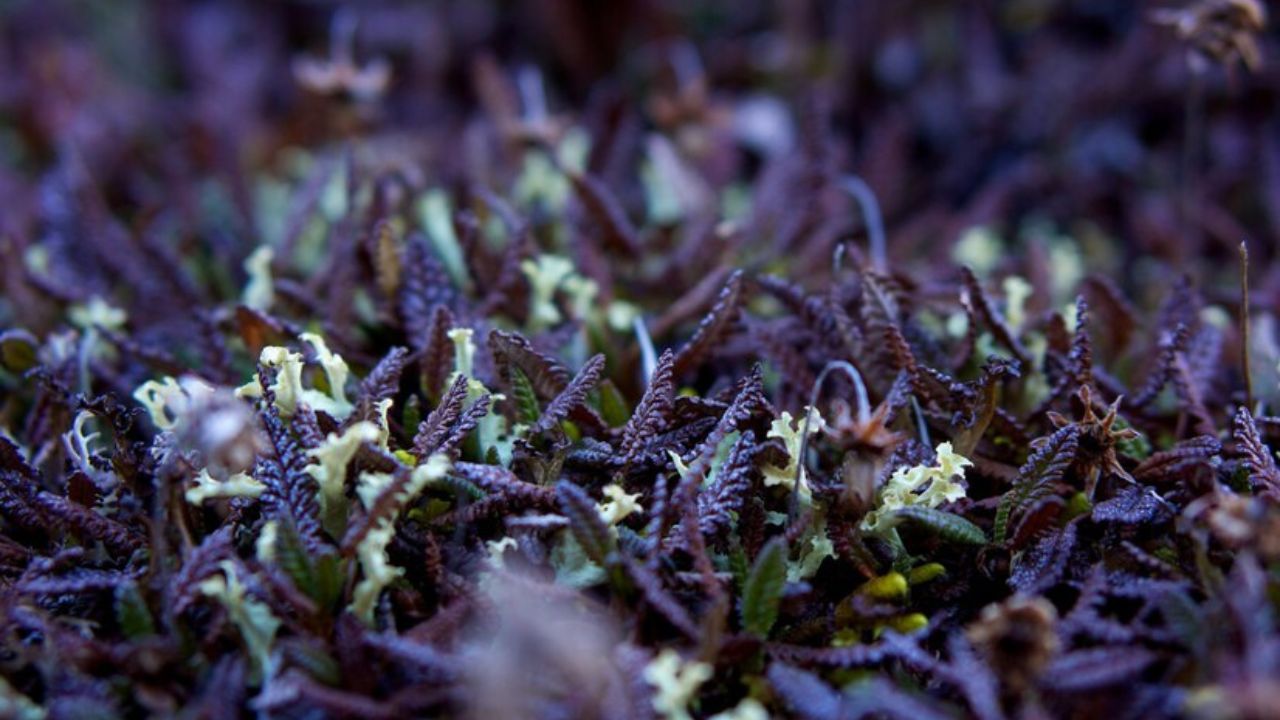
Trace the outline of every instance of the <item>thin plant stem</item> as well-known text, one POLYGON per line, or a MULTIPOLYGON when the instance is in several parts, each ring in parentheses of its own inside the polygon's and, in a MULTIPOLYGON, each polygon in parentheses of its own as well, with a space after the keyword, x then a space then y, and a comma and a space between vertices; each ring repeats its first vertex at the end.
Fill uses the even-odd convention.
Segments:
POLYGON ((1241 344, 1241 370, 1243 378, 1245 397, 1245 407, 1252 411, 1253 400, 1250 359, 1250 295, 1248 274, 1249 270, 1249 256, 1247 243, 1243 241, 1239 244, 1240 262, 1241 295, 1240 322, 1241 344))
POLYGON ((642 318, 636 317, 633 322, 634 331, 640 348, 643 379, 646 386, 657 368, 657 355, 650 335, 642 318))
POLYGON ((816 378, 810 394, 809 403, 806 408, 804 421, 802 425, 801 440, 796 461, 796 472, 791 497, 790 514, 793 519, 798 508, 798 495, 804 470, 812 413, 817 404, 820 392, 826 379, 835 371, 844 372, 854 385, 857 407, 858 421, 861 425, 869 422, 871 414, 868 394, 861 373, 852 363, 842 360, 828 362, 816 378))
POLYGON ((869 237, 869 250, 873 269, 878 273, 884 274, 888 269, 887 248, 882 218, 878 202, 874 193, 867 183, 858 176, 850 174, 841 178, 840 187, 858 202, 869 237))

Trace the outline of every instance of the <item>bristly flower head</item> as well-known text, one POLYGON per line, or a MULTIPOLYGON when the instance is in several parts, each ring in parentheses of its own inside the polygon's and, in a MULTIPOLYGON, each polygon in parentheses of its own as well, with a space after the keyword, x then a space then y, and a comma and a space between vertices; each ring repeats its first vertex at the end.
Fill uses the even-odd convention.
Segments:
MULTIPOLYGON (((1117 427, 1118 413, 1123 398, 1117 397, 1102 416, 1096 414, 1096 403, 1090 386, 1084 385, 1079 390, 1077 396, 1083 408, 1083 416, 1078 420, 1071 420, 1056 412, 1050 411, 1047 416, 1055 428, 1074 426, 1078 431, 1077 435, 1080 452, 1078 457, 1082 457, 1082 474, 1085 478, 1085 491, 1090 497, 1099 479, 1110 474, 1132 482, 1133 479, 1120 463, 1117 450, 1124 443, 1139 437, 1139 433, 1131 427, 1117 427)), ((1038 443, 1033 443, 1033 447, 1038 447, 1038 443)))

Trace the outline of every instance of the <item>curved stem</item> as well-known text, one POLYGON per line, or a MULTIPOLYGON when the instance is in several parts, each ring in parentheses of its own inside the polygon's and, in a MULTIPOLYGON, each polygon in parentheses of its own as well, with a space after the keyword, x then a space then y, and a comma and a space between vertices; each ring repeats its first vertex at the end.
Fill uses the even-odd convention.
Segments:
POLYGON ((812 413, 817 404, 821 389, 827 377, 834 371, 843 371, 854 385, 857 404, 858 422, 865 425, 870 419, 871 413, 867 391, 860 372, 851 362, 840 360, 828 362, 816 378, 805 411, 805 416, 801 433, 801 440, 796 459, 796 469, 789 511, 793 518, 798 506, 798 495, 804 470, 812 413))
POLYGON ((536 123, 544 122, 548 115, 545 89, 541 72, 535 66, 527 65, 518 70, 516 79, 522 104, 524 119, 536 123))
POLYGON ((912 394, 911 399, 913 410, 917 420, 918 433, 922 443, 927 447, 932 447, 926 421, 921 408, 916 397, 912 394))
POLYGON ((646 386, 655 371, 657 363, 657 355, 650 335, 641 317, 635 316, 633 323, 634 329, 640 349, 643 378, 646 386))
POLYGON ((1250 354, 1250 295, 1248 278, 1249 266, 1249 256, 1247 243, 1243 241, 1239 244, 1240 264, 1241 292, 1240 329, 1241 337, 1241 371, 1243 376, 1245 395, 1245 407, 1252 410, 1253 394, 1251 375, 1250 354))
POLYGON ((887 269, 887 246, 880 209, 875 194, 865 181, 855 175, 850 174, 842 177, 839 186, 858 202, 869 237, 870 253, 873 268, 879 273, 884 273, 887 269))

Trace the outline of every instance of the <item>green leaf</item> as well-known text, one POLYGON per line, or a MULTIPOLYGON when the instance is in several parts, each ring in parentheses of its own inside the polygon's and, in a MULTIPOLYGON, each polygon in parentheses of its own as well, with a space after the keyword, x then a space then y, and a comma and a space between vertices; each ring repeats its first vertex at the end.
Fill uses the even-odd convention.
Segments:
POLYGON ((127 638, 132 639, 151 635, 155 633, 154 621, 151 613, 134 582, 118 587, 115 594, 115 606, 117 620, 123 633, 127 638))
POLYGON ((1078 431, 1074 425, 1068 425, 1052 433, 1019 470, 1018 477, 1014 484, 1002 497, 997 509, 994 525, 994 543, 1001 544, 1005 542, 1009 528, 1016 516, 1053 491, 1053 486, 1061 477, 1074 459, 1078 444, 1078 431))
POLYGON ((529 379, 519 368, 510 367, 513 398, 520 422, 529 425, 535 424, 540 416, 539 403, 534 389, 529 379))
POLYGON ((327 685, 337 686, 341 684, 342 676, 339 664, 321 645, 308 642, 295 641, 284 643, 284 653, 290 664, 301 668, 314 679, 327 685))
POLYGON ((740 589, 745 585, 750 569, 748 558, 745 549, 736 535, 731 535, 729 553, 727 558, 729 569, 733 576, 735 585, 740 589))
POLYGON ((600 400, 599 407, 602 418, 612 427, 623 427, 629 419, 631 413, 626 401, 616 386, 608 379, 604 379, 598 387, 600 400))
POLYGON ((316 587, 313 567, 308 553, 293 523, 287 519, 280 522, 277 531, 275 554, 277 563, 298 589, 313 598, 316 587))
POLYGON ((988 541, 981 528, 959 515, 923 506, 909 506, 895 512, 895 520, 906 520, 925 527, 940 537, 951 542, 978 545, 984 544, 988 541))
POLYGON ((780 600, 786 583, 786 565, 788 549, 784 538, 778 537, 766 544, 757 557, 744 585, 741 609, 741 618, 744 629, 761 637, 767 637, 777 619, 780 600))
POLYGON ((12 373, 19 374, 24 372, 37 364, 38 340, 27 331, 20 329, 15 329, 0 333, 0 366, 12 373))
POLYGON ((323 608, 331 609, 339 598, 345 578, 341 560, 337 555, 329 553, 313 557, 303 544, 297 530, 290 521, 282 521, 279 526, 275 549, 277 563, 297 588, 323 608))
POLYGON ((316 557, 314 568, 314 592, 311 596, 321 608, 330 609, 334 607, 340 599, 346 578, 345 563, 338 555, 330 553, 316 557))

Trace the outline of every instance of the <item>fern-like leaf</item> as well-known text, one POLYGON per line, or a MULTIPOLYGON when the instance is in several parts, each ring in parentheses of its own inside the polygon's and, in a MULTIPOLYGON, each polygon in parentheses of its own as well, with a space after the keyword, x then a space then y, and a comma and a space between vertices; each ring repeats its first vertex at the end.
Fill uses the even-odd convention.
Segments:
POLYGON ((975 545, 984 545, 988 541, 981 528, 959 515, 920 505, 903 507, 894 513, 895 519, 907 521, 925 528, 942 539, 955 543, 975 545))
POLYGON ((597 354, 587 361, 581 370, 558 396, 549 403, 531 430, 535 434, 546 432, 568 416, 572 410, 586 402, 587 395, 599 381, 605 367, 605 358, 603 354, 597 354))
POLYGON ((1073 425, 1069 425, 1058 430, 1047 438, 1020 469, 1013 488, 1006 492, 999 503, 994 524, 994 542, 998 544, 1005 541, 1011 521, 1049 493, 1054 485, 1062 476, 1074 460, 1078 442, 1078 429, 1073 425))
POLYGON ((614 551, 615 541, 592 499, 581 488, 569 481, 563 480, 557 484, 556 491, 559 508, 568 520, 570 529, 585 553, 594 563, 604 566, 614 551))

